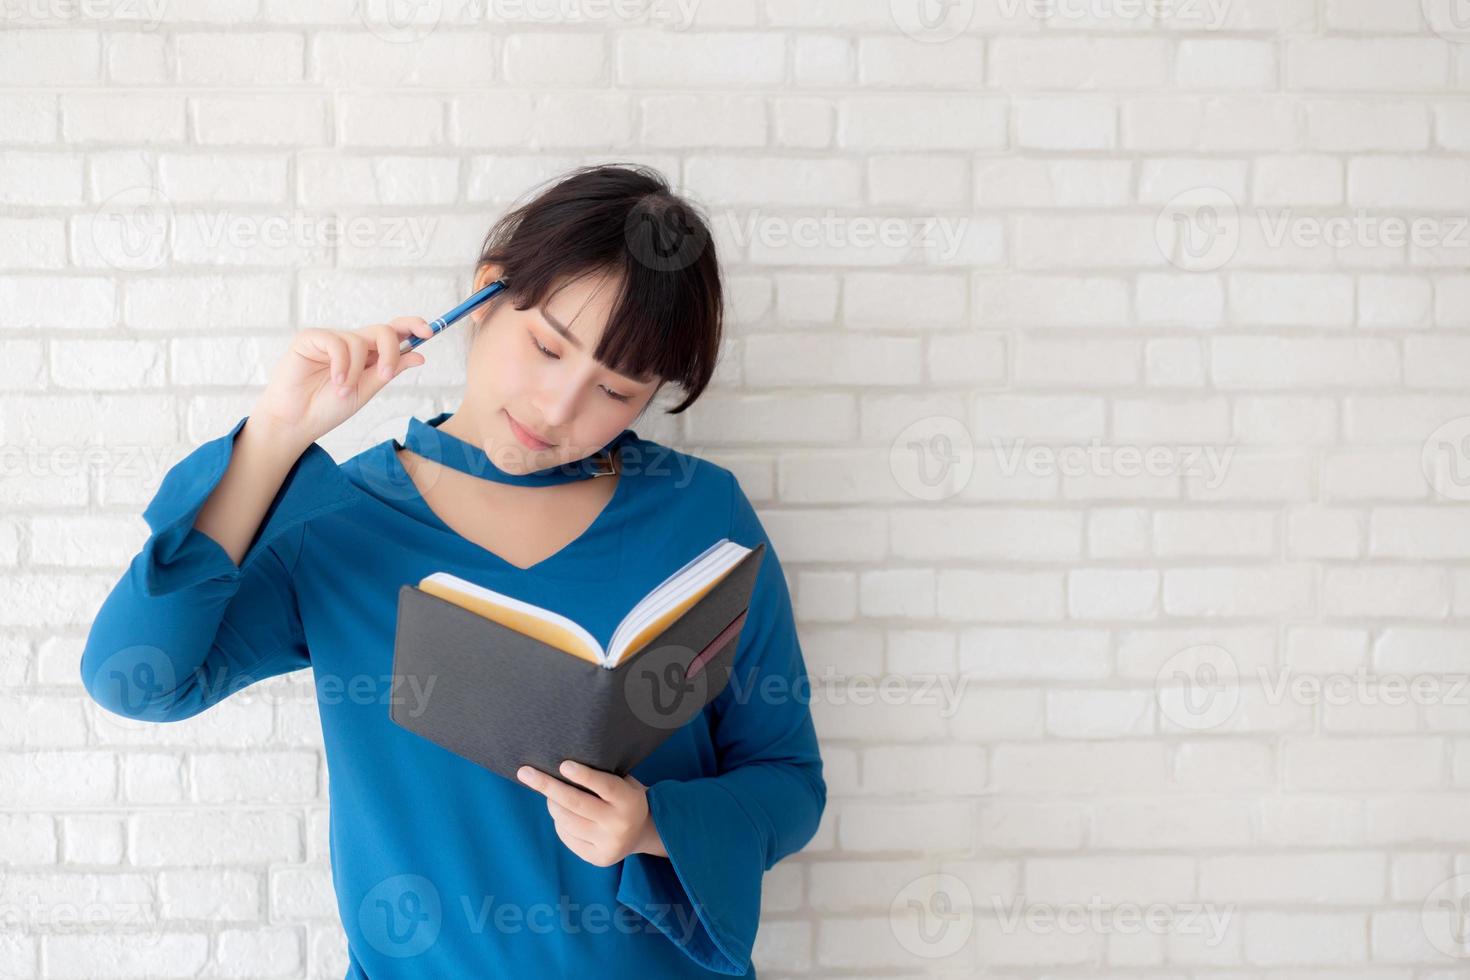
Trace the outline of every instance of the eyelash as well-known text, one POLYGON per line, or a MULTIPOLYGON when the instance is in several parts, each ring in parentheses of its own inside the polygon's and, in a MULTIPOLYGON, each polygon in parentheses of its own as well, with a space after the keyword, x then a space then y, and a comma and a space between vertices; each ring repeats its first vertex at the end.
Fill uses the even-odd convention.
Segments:
MULTIPOLYGON (((539 341, 531 333, 531 340, 536 349, 549 358, 559 360, 559 357, 540 345, 539 341)), ((600 386, 612 399, 625 403, 630 401, 631 396, 619 394, 604 386, 600 386)))

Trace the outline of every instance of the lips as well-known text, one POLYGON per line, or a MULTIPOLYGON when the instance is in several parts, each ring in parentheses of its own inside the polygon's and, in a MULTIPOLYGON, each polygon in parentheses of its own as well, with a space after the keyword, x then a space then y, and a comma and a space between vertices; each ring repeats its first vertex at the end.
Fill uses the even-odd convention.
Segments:
POLYGON ((506 410, 506 415, 513 433, 523 444, 532 449, 542 449, 549 448, 554 444, 536 434, 535 432, 523 426, 506 410))

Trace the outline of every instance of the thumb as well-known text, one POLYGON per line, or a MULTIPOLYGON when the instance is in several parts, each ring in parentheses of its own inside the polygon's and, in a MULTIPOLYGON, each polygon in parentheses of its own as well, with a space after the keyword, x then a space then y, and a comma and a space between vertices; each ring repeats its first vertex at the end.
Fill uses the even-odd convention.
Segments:
POLYGON ((373 397, 377 394, 389 383, 408 369, 426 363, 423 355, 416 352, 409 352, 400 356, 394 372, 389 378, 382 377, 377 367, 365 370, 360 375, 360 393, 365 400, 373 397))
POLYGON ((394 372, 391 377, 384 379, 374 371, 373 376, 374 382, 377 390, 384 386, 402 374, 409 369, 423 364, 426 360, 423 355, 417 352, 408 352, 400 355, 394 372))

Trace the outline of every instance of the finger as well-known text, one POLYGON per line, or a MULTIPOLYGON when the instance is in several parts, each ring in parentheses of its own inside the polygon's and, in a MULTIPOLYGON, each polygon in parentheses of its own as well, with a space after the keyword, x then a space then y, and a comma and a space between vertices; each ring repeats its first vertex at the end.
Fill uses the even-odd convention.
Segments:
POLYGON ((567 848, 580 858, 589 863, 597 865, 604 865, 599 848, 591 842, 583 840, 567 833, 558 828, 557 832, 559 837, 567 848))
POLYGON ((399 365, 399 373, 409 368, 421 365, 427 362, 423 354, 416 351, 411 351, 400 356, 399 365))
POLYGON ((600 812, 607 804, 594 795, 568 785, 533 767, 523 765, 517 774, 521 781, 571 811, 588 818, 596 819, 600 812))
POLYGON ((590 767, 572 760, 565 760, 560 767, 561 775, 582 785, 606 802, 611 803, 622 797, 626 787, 622 778, 610 773, 590 767))
MULTIPOLYGON (((396 353, 400 347, 399 339, 413 334, 424 340, 434 337, 433 329, 422 317, 401 316, 393 319, 388 324, 362 328, 359 332, 373 334, 376 342, 386 349, 390 346, 396 353), (384 325, 393 331, 393 341, 391 345, 376 340, 376 334, 384 325)), ((415 351, 408 351, 397 362, 397 366, 388 379, 395 377, 405 369, 427 363, 423 354, 415 351)))
POLYGON ((400 352, 397 332, 391 329, 390 325, 377 325, 372 328, 364 328, 374 330, 373 341, 374 346, 367 362, 379 380, 385 384, 408 369, 426 364, 426 357, 419 351, 400 352), (385 378, 380 369, 383 364, 392 362, 394 366, 385 378), (382 352, 392 352, 387 356, 382 352))
POLYGON ((529 785, 547 799, 552 799, 576 814, 595 820, 605 811, 608 805, 592 793, 567 785, 549 774, 528 766, 522 768, 529 785))
POLYGON ((547 807, 555 823, 576 837, 591 842, 603 837, 602 828, 594 821, 571 811, 554 800, 547 798, 547 807))
POLYGON ((398 333, 388 324, 380 324, 373 327, 373 338, 376 343, 374 352, 376 370, 380 379, 385 382, 393 377, 398 372, 398 333))
MULTIPOLYGON (((433 331, 426 320, 420 317, 408 316, 400 316, 392 319, 385 325, 393 329, 397 337, 406 337, 410 335, 416 335, 427 339, 433 336, 433 331)), ((366 334, 372 332, 378 325, 361 328, 358 332, 366 334)))
POLYGON ((354 333, 342 334, 350 353, 350 362, 347 369, 347 379, 345 383, 348 387, 353 388, 357 386, 368 356, 368 344, 366 338, 354 333))
POLYGON ((426 320, 421 317, 411 316, 401 316, 393 319, 388 323, 400 335, 406 335, 410 333, 425 338, 433 337, 433 331, 426 320))
POLYGON ((345 384, 346 373, 350 362, 350 352, 344 340, 337 333, 326 330, 315 330, 310 333, 309 338, 319 351, 324 354, 328 364, 329 381, 335 385, 345 384))

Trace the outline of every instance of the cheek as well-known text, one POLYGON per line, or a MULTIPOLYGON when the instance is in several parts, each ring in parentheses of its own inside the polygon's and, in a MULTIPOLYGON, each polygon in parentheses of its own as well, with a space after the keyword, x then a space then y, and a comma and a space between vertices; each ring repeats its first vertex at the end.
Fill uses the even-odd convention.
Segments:
POLYGON ((498 335, 494 337, 486 337, 484 345, 477 345, 475 361, 475 375, 473 382, 478 389, 491 391, 505 399, 512 397, 526 388, 537 364, 528 356, 529 343, 525 351, 507 336, 498 335))

